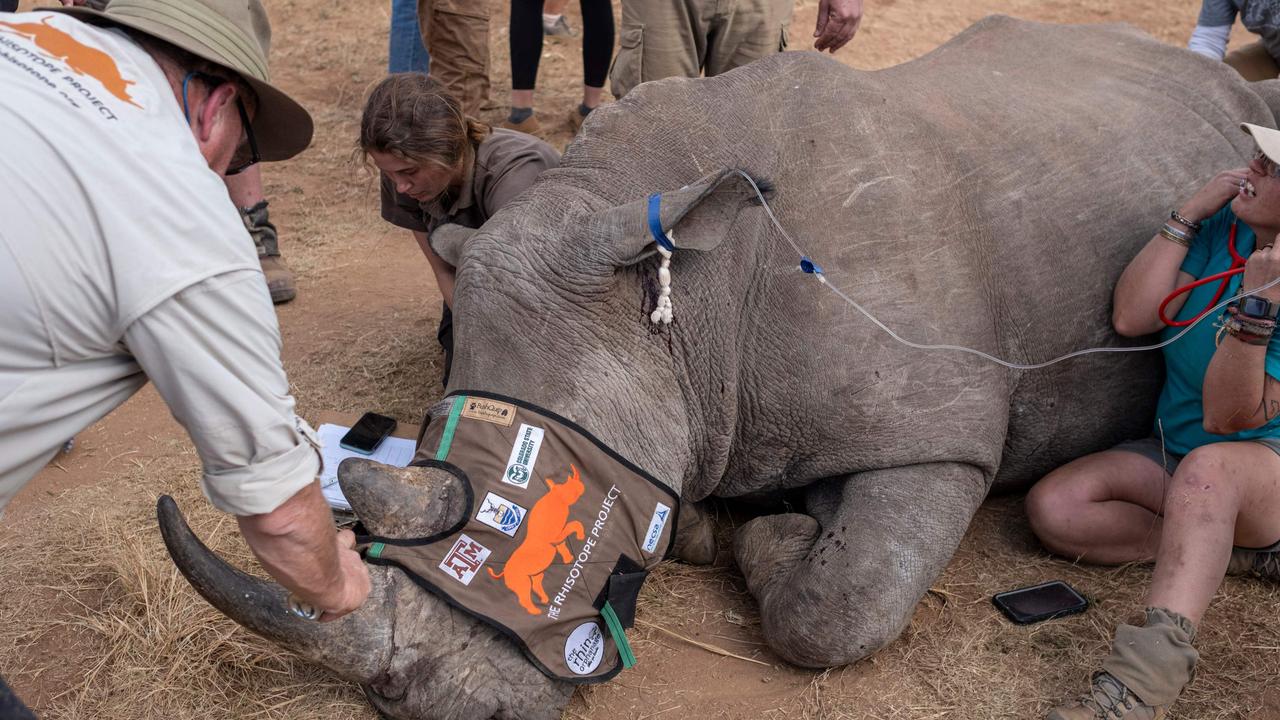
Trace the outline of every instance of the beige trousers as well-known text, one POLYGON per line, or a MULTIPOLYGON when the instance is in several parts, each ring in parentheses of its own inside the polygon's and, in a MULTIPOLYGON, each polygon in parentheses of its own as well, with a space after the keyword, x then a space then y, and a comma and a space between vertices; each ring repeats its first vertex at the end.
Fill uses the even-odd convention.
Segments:
POLYGON ((785 48, 794 0, 623 0, 620 47, 610 74, 611 90, 616 97, 621 97, 642 82, 672 77, 714 76, 785 48))
POLYGON ((476 117, 489 96, 489 0, 418 0, 417 5, 421 34, 430 56, 430 75, 442 84, 460 103, 465 114, 476 117))
POLYGON ((1261 42, 1254 42, 1239 49, 1228 52, 1223 61, 1238 71, 1241 76, 1250 81, 1255 81, 1275 79, 1280 75, 1280 68, 1275 60, 1261 42))

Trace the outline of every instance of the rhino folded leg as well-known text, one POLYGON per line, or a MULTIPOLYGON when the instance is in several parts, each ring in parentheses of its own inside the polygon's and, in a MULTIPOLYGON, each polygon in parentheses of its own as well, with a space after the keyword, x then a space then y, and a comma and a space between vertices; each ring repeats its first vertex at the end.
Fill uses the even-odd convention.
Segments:
POLYGON ((708 565, 714 563, 718 547, 714 521, 709 503, 696 503, 681 498, 678 519, 672 554, 675 558, 694 565, 708 565))
POLYGON ((810 488, 806 503, 812 516, 790 514, 759 517, 738 530, 734 551, 750 590, 759 602, 766 641, 785 660, 804 667, 828 667, 852 663, 871 654, 896 638, 910 619, 914 607, 951 558, 989 484, 979 468, 958 463, 933 463, 866 472, 824 481, 810 488))

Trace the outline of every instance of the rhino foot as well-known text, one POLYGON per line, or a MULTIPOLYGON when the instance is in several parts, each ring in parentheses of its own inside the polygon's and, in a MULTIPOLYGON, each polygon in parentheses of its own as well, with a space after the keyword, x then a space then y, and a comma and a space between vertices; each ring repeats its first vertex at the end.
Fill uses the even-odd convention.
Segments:
POLYGON ((739 529, 735 538, 735 558, 744 576, 748 589, 763 606, 775 588, 785 584, 785 580, 811 550, 822 528, 815 519, 807 515, 791 513, 759 517, 748 522, 739 529))

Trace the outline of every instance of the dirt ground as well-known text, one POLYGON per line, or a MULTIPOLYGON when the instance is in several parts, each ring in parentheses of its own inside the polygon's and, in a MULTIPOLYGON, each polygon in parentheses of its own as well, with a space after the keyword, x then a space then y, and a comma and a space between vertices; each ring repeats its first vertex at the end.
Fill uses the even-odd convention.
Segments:
MULTIPOLYGON (((157 396, 149 388, 77 438, 74 450, 57 458, 18 496, 0 528, 0 671, 44 718, 373 718, 357 689, 266 645, 209 609, 175 572, 158 539, 153 512, 156 495, 174 493, 207 543, 244 568, 254 566, 231 521, 208 507, 196 488, 199 460, 157 396)), ((719 563, 707 569, 666 563, 644 589, 632 640, 640 664, 612 682, 579 691, 566 711, 565 718, 1038 718, 1052 702, 1077 693, 1106 651, 1114 624, 1138 617, 1149 570, 1083 568, 1049 557, 1035 543, 1020 512, 1020 498, 1000 498, 984 505, 958 553, 898 640, 869 661, 816 674, 782 665, 762 644, 757 614, 723 546, 719 563), (1018 628, 1001 619, 988 602, 991 593, 1052 578, 1066 579, 1091 598, 1095 606, 1083 616, 1018 628)), ((307 104, 317 123, 316 143, 305 155, 265 169, 267 189, 287 260, 298 273, 300 298, 278 309, 287 368, 301 414, 377 409, 412 423, 439 394, 440 357, 433 337, 441 303, 425 261, 409 236, 378 219, 375 186, 351 160, 363 92, 384 73, 389 2, 377 0, 336 3, 272 0, 275 79, 307 104)), ((1167 42, 1184 45, 1200 5, 1193 0, 866 0, 866 18, 859 36, 836 57, 857 68, 878 69, 920 56, 986 14, 1000 13, 1050 22, 1129 22, 1167 42)), ((1175 710, 1174 718, 1280 718, 1280 591, 1264 582, 1228 580, 1203 624, 1199 675, 1175 710)), ((564 117, 575 104, 581 79, 578 41, 548 43, 544 51, 537 104, 549 141, 561 147, 571 138, 564 117)), ((484 119, 501 120, 509 81, 505 9, 492 20, 493 106, 484 119)), ((801 0, 791 30, 793 50, 809 47, 817 0, 801 0)), ((1248 41, 1238 27, 1232 43, 1248 41)))

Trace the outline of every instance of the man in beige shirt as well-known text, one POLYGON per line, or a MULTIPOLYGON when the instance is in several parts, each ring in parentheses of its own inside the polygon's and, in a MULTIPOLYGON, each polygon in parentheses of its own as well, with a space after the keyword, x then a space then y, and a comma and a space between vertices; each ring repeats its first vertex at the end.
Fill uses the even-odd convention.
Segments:
POLYGON ((368 594, 370 580, 349 536, 336 533, 316 479, 320 465, 314 433, 295 415, 280 357, 280 335, 260 266, 222 178, 257 161, 291 158, 310 143, 313 123, 304 109, 268 82, 269 24, 260 0, 115 0, 103 12, 84 7, 0 16, 0 289, 0 511, 67 439, 116 408, 150 379, 190 435, 204 466, 202 486, 213 505, 237 516, 242 534, 265 568, 292 593, 334 618, 356 609, 368 594))

